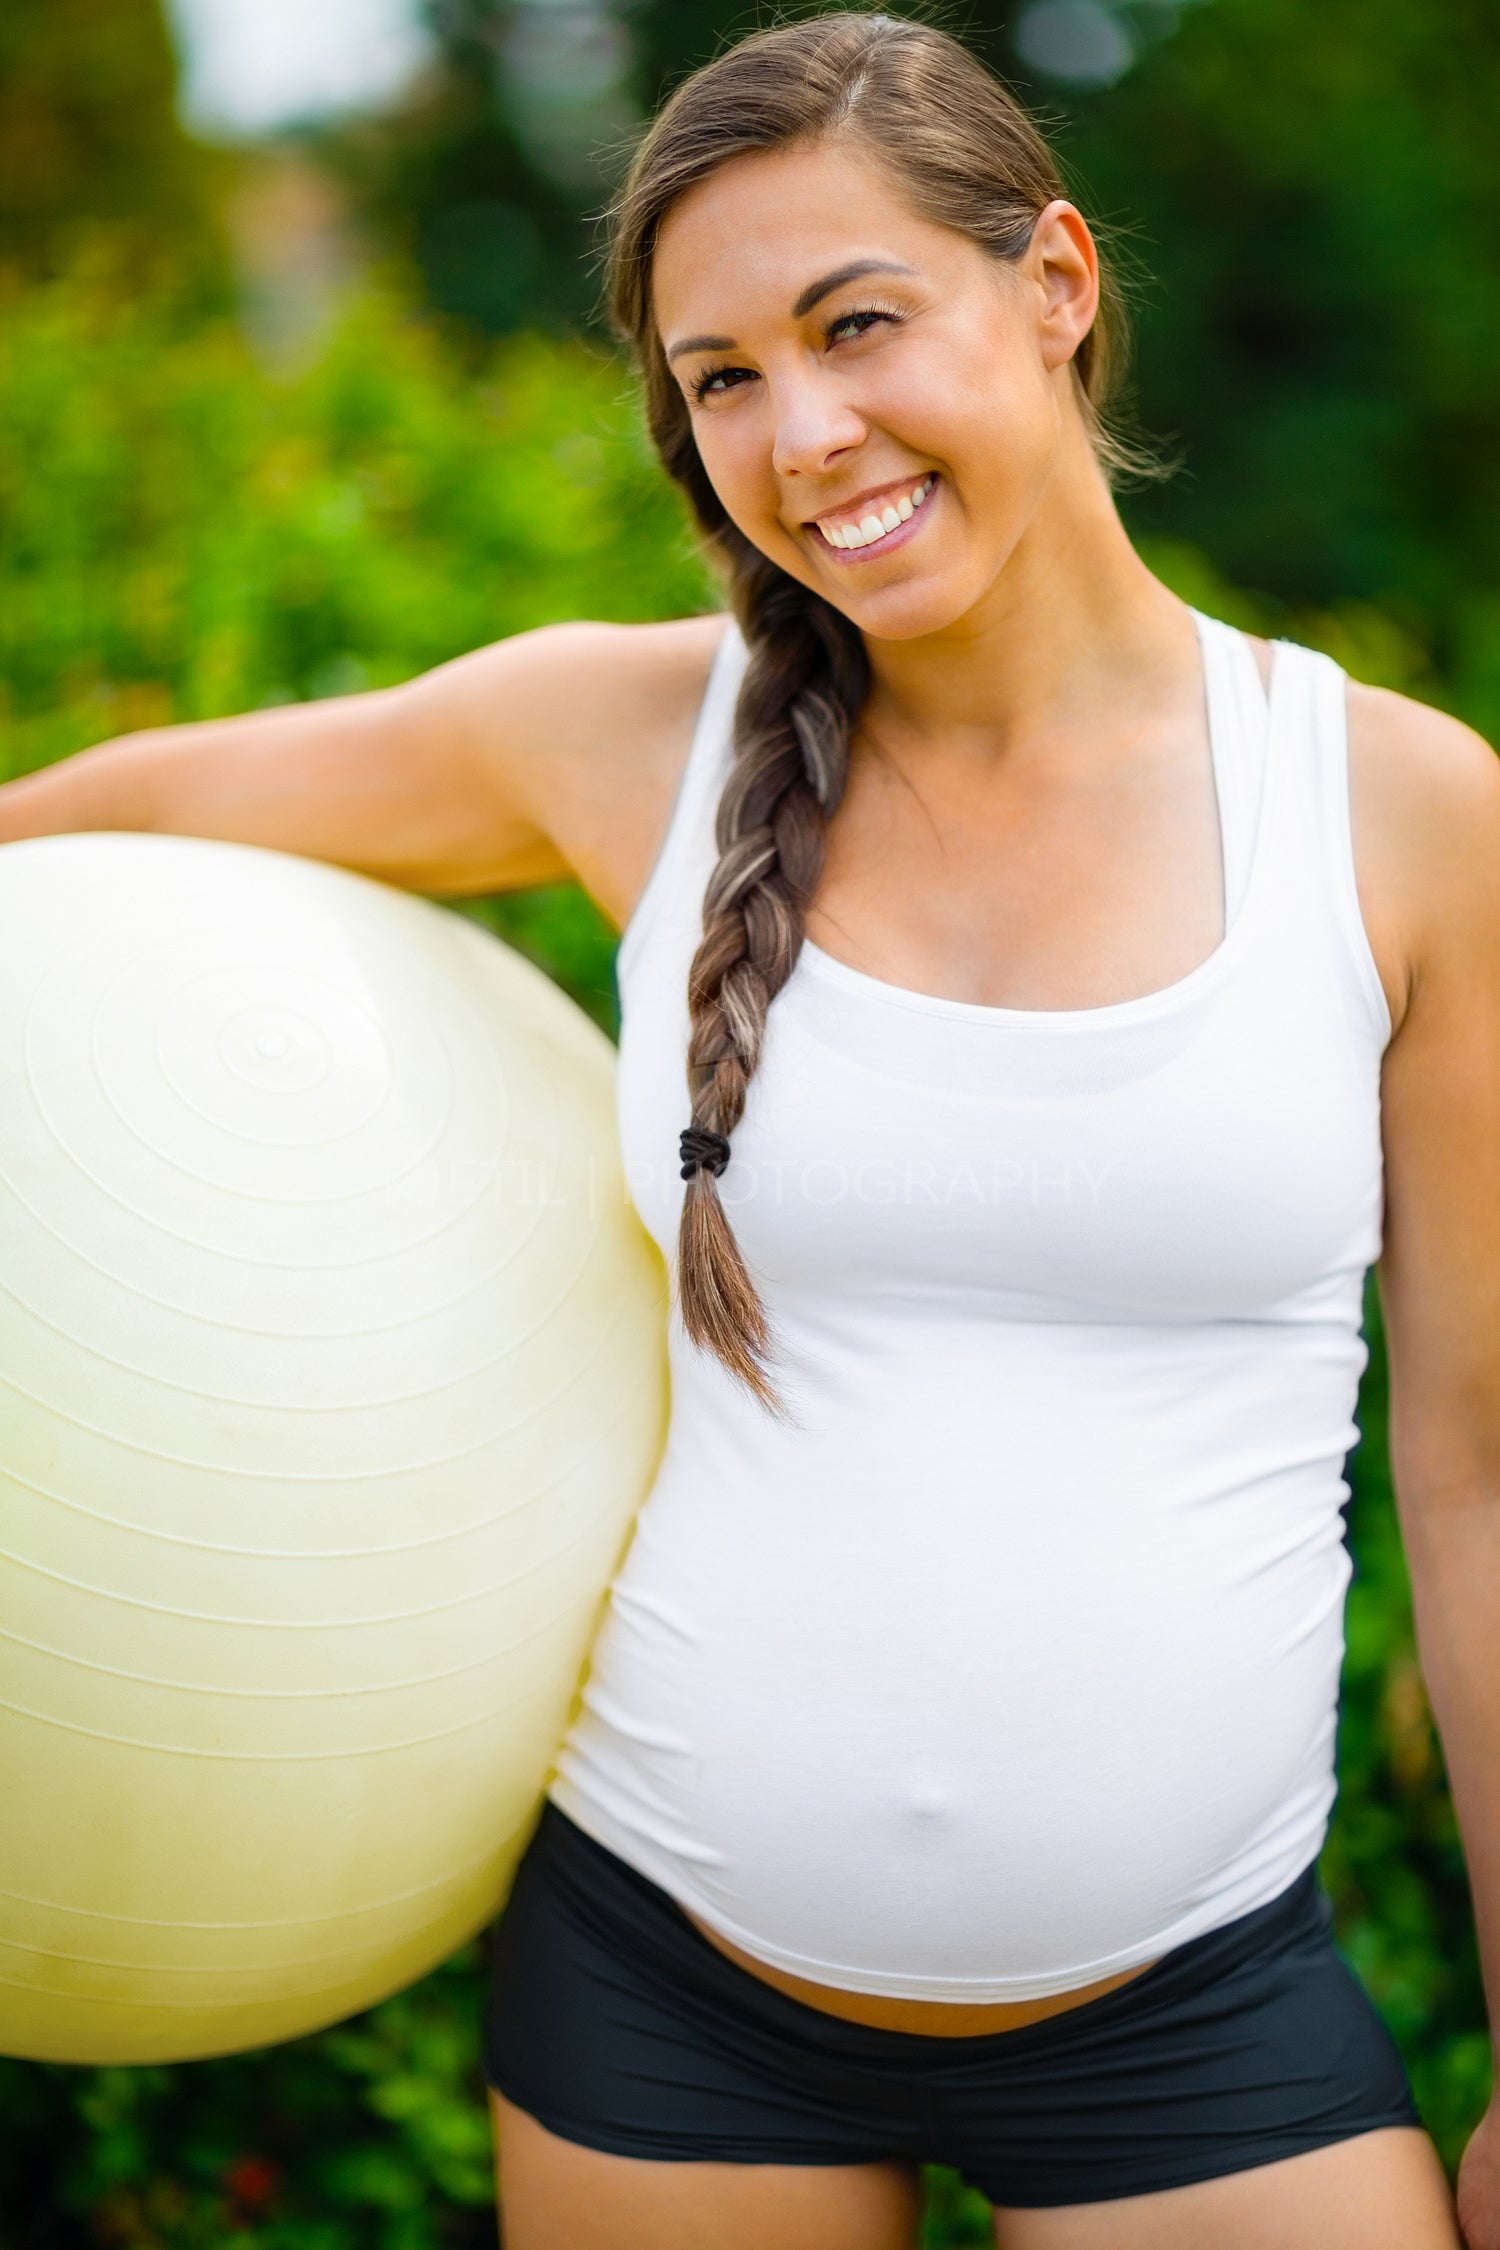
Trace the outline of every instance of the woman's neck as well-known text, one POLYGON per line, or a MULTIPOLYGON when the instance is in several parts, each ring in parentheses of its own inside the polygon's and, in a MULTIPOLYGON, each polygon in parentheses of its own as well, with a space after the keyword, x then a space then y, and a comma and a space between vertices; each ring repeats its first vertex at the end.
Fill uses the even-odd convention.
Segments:
POLYGON ((1125 722, 1180 697, 1198 662, 1196 633, 1188 610, 1149 570, 1132 546, 1091 453, 1061 463, 1001 572, 976 604, 948 628, 912 640, 883 641, 867 636, 873 683, 862 731, 991 765, 1054 756, 1058 742, 1084 734, 1099 744, 1100 719, 1118 712, 1125 722))

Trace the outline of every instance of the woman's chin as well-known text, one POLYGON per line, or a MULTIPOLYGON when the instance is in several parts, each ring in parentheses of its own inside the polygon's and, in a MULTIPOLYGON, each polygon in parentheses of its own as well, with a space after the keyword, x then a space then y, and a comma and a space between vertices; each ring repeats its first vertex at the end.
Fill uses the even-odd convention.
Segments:
POLYGON ((883 641, 906 641, 940 633, 957 623, 974 605, 975 596, 969 587, 956 587, 949 580, 922 575, 907 582, 897 581, 882 587, 841 588, 826 595, 861 631, 883 641))
POLYGON ((775 551, 768 545, 762 549, 812 591, 819 594, 863 632, 890 642, 912 640, 944 631, 966 616, 983 596, 985 581, 982 570, 922 567, 915 561, 903 569, 898 552, 879 572, 823 564, 802 552, 775 551))

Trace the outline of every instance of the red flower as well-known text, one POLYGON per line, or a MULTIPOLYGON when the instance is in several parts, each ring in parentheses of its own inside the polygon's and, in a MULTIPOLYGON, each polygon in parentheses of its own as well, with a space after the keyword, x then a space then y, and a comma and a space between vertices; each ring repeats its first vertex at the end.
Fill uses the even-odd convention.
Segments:
POLYGON ((275 2193, 281 2178, 280 2168, 268 2159, 254 2154, 241 2157, 228 2167, 223 2176, 223 2184, 228 2193, 239 2203, 253 2208, 262 2205, 275 2193))

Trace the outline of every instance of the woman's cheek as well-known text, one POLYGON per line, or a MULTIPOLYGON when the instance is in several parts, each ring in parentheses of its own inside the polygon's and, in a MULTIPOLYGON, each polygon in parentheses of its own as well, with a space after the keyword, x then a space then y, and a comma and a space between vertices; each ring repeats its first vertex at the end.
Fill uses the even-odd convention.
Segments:
POLYGON ((763 431, 756 427, 759 418, 736 408, 719 408, 701 416, 695 435, 701 462, 719 500, 736 524, 759 544, 768 513, 775 514, 775 485, 769 469, 769 447, 763 431))

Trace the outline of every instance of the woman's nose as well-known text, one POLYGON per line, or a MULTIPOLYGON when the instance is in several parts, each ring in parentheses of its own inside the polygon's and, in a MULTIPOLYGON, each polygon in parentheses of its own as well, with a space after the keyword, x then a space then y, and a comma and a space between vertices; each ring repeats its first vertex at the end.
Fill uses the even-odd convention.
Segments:
POLYGON ((863 442, 865 426, 836 381, 821 374, 807 374, 778 384, 774 389, 775 424, 773 444, 773 467, 778 475, 822 474, 840 453, 863 442))

